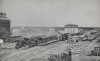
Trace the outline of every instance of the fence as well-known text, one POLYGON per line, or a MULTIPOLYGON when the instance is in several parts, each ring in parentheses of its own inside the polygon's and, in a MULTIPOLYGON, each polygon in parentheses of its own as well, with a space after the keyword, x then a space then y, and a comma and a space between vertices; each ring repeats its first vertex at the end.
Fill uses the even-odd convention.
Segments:
POLYGON ((62 53, 59 55, 53 55, 49 57, 48 58, 49 61, 71 61, 72 59, 70 54, 66 53, 62 53))

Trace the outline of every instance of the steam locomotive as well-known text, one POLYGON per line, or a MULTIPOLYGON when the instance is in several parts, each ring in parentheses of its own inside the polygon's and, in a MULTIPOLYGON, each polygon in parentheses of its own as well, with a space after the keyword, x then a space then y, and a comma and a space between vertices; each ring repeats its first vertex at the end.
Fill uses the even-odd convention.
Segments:
POLYGON ((55 36, 44 37, 42 36, 36 36, 38 37, 30 38, 23 38, 23 40, 17 40, 17 42, 15 48, 16 49, 18 49, 22 47, 27 46, 30 48, 34 46, 39 46, 37 45, 42 46, 43 46, 47 44, 59 41, 65 38, 63 37, 59 36, 61 37, 55 36))

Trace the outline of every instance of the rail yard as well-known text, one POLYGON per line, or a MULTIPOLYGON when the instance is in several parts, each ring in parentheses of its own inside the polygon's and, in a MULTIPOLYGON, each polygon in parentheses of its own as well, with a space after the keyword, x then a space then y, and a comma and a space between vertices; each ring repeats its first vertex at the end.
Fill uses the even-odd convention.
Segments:
MULTIPOLYGON (((41 37, 37 39, 36 38, 34 39, 28 38, 30 39, 26 38, 25 39, 24 43, 19 41, 15 43, 8 43, 4 45, 1 46, 6 46, 6 49, 1 48, 5 51, 2 52, 6 54, 3 56, 2 54, 0 57, 2 61, 34 61, 32 60, 36 59, 36 61, 43 61, 42 59, 44 59, 46 61, 48 61, 48 56, 49 58, 50 54, 58 54, 62 53, 67 52, 70 47, 72 54, 72 61, 74 60, 78 61, 76 60, 79 60, 79 58, 74 56, 79 55, 77 56, 82 55, 87 55, 91 53, 91 50, 93 50, 94 46, 96 42, 96 41, 100 39, 100 35, 99 32, 94 32, 96 33, 92 32, 95 33, 90 36, 90 34, 86 36, 86 39, 85 37, 81 38, 81 41, 76 42, 72 43, 68 43, 68 41, 69 39, 64 38, 67 36, 62 37, 62 38, 57 36, 53 37, 46 37, 48 38, 44 37, 41 37), (19 46, 22 45, 24 46, 20 46, 22 47, 16 49, 16 46, 19 46), (35 41, 38 40, 42 42, 38 42, 36 45, 36 42, 33 41, 35 41), (33 43, 33 46, 29 47, 32 43, 33 43), (33 40, 30 42, 28 41, 33 40), (27 45, 24 45, 25 43, 27 45), (64 39, 63 41, 61 40, 64 39), (43 58, 41 59, 39 58, 43 58), (94 35, 96 36, 93 36, 94 35)), ((91 33, 90 31, 89 33, 91 33)), ((22 42, 22 39, 21 40, 22 42)))

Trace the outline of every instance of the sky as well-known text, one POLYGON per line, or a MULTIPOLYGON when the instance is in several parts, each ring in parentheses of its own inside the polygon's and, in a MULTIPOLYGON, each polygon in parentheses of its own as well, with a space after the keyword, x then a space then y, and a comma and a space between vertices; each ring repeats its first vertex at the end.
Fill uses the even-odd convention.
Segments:
POLYGON ((11 26, 31 26, 36 27, 34 26, 45 27, 53 27, 51 26, 56 27, 62 27, 66 24, 76 24, 80 26, 89 27, 100 27, 100 0, 0 0, 0 5, 2 5, 2 11, 6 13, 7 14, 7 18, 9 18, 10 19, 12 23, 11 22, 11 26))

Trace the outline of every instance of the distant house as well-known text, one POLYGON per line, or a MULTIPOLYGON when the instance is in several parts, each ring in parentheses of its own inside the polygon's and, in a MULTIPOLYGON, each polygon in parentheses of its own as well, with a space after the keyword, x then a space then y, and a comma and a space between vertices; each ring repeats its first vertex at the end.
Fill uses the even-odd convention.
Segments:
POLYGON ((78 25, 74 24, 66 24, 68 25, 64 25, 66 26, 64 27, 66 32, 69 33, 78 33, 79 32, 79 28, 78 25))
POLYGON ((55 31, 54 28, 50 28, 52 29, 49 29, 49 31, 55 31))
POLYGON ((91 55, 96 56, 100 56, 100 43, 94 43, 94 47, 93 45, 94 50, 91 51, 91 55))
POLYGON ((54 30, 57 31, 64 31, 64 27, 54 27, 54 30))
POLYGON ((68 40, 68 35, 70 34, 65 31, 56 31, 62 35, 62 41, 67 40, 68 40))
POLYGON ((50 36, 54 36, 60 38, 58 40, 62 38, 62 34, 56 31, 54 32, 52 32, 50 36))

